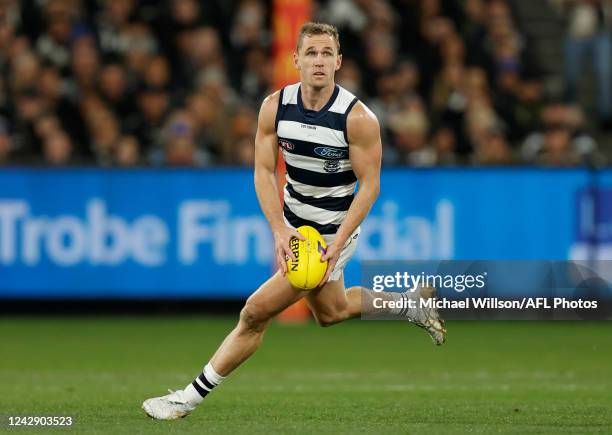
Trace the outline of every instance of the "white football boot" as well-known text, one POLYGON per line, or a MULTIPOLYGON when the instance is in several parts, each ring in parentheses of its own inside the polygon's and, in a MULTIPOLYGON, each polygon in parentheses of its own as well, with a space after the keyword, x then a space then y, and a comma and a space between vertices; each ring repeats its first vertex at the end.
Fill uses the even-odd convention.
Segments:
POLYGON ((401 294, 406 298, 416 301, 416 308, 412 309, 404 308, 400 314, 406 317, 409 321, 422 328, 428 333, 436 345, 441 345, 445 342, 446 330, 444 327, 444 321, 440 316, 436 307, 429 308, 421 305, 419 300, 426 300, 436 297, 436 289, 432 287, 419 287, 419 289, 413 292, 406 292, 401 294))
POLYGON ((195 406, 191 404, 185 399, 183 390, 171 391, 173 390, 168 390, 170 394, 163 396, 148 399, 143 402, 142 408, 149 417, 160 420, 172 420, 185 417, 191 413, 195 408, 195 406))

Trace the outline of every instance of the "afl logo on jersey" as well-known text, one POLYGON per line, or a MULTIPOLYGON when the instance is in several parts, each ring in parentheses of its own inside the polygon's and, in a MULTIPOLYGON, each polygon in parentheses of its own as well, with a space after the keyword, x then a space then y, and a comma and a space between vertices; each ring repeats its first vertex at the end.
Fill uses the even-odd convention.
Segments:
POLYGON ((279 145, 284 149, 288 151, 292 151, 294 148, 294 144, 290 142, 283 139, 279 139, 279 145))
POLYGON ((326 160, 324 164, 324 170, 329 173, 334 173, 339 171, 340 167, 340 162, 332 160, 326 160))
POLYGON ((339 150, 327 147, 317 147, 313 150, 318 156, 323 157, 327 159, 341 159, 346 158, 348 153, 343 150, 339 150))

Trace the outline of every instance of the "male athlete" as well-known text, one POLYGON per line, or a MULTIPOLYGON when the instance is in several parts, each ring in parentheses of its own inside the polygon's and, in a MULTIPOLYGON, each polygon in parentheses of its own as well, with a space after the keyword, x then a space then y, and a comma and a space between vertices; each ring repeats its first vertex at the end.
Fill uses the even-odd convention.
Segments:
MULTIPOLYGON (((158 419, 175 419, 190 414, 212 389, 255 352, 262 340, 264 332, 273 317, 298 300, 304 298, 320 326, 327 326, 358 316, 371 305, 375 296, 391 300, 429 298, 435 296, 432 288, 421 288, 414 292, 398 293, 384 292, 376 294, 361 287, 344 288, 343 269, 356 248, 359 227, 378 195, 382 145, 378 121, 374 114, 351 93, 334 83, 334 74, 340 68, 342 59, 337 29, 329 24, 307 23, 301 29, 293 63, 300 73, 300 83, 288 86, 266 98, 261 105, 255 142, 255 187, 260 204, 274 234, 276 259, 282 268, 248 298, 235 328, 225 339, 201 373, 186 388, 164 396, 146 400, 142 407, 149 416, 158 419), (295 258, 289 247, 291 237, 304 238, 294 229, 304 224, 314 226, 322 235, 329 247, 321 260, 328 260, 327 272, 317 289, 308 292, 293 288, 286 277, 288 257, 295 258), (276 174, 278 146, 282 148, 287 170, 283 209, 280 204, 276 174), (360 189, 354 193, 357 181, 360 189)), ((417 308, 393 308, 385 313, 406 318, 426 330, 437 345, 444 342, 446 332, 436 310, 423 308, 416 304, 417 308)))

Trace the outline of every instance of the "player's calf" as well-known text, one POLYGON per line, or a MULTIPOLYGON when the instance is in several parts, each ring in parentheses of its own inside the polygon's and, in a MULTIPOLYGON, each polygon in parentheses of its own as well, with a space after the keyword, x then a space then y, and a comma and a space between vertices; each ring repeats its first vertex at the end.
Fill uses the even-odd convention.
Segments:
POLYGON ((182 390, 175 391, 170 394, 146 400, 143 404, 143 408, 148 415, 157 419, 174 419, 186 416, 194 410, 196 406, 236 368, 252 355, 260 345, 266 328, 273 317, 300 297, 301 293, 293 289, 282 274, 277 273, 265 283, 249 298, 241 311, 238 323, 222 343, 202 372, 189 384, 182 390))

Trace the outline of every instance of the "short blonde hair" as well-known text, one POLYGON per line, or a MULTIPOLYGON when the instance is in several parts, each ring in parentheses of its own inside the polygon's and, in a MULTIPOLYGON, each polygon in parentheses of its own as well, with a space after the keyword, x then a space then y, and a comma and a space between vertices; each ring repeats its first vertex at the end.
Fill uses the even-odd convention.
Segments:
POLYGON ((301 48, 304 37, 308 36, 323 35, 328 35, 332 37, 336 43, 337 47, 338 53, 340 53, 340 49, 339 34, 338 29, 334 26, 330 24, 323 23, 317 22, 308 22, 303 24, 300 30, 297 45, 297 51, 299 52, 300 48, 301 48))

